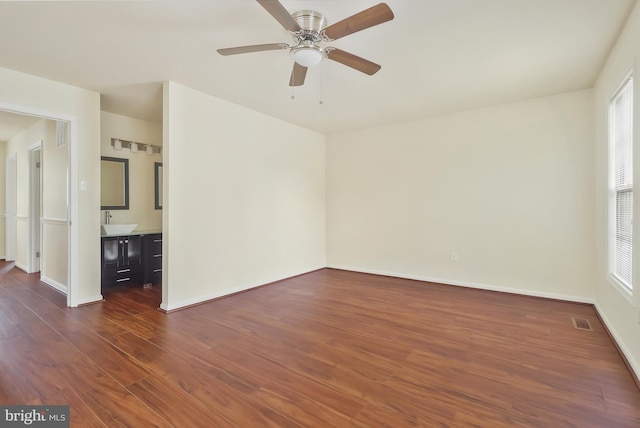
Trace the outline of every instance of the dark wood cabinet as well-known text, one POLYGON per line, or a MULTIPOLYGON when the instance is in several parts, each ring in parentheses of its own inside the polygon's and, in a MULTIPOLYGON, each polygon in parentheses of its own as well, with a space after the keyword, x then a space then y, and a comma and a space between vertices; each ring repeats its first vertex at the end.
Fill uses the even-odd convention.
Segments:
POLYGON ((101 240, 101 265, 102 271, 101 280, 102 286, 114 285, 121 283, 137 283, 146 285, 161 282, 162 276, 162 233, 153 233, 123 236, 103 236, 101 240))
POLYGON ((102 284, 115 284, 125 282, 140 282, 142 269, 142 237, 138 235, 130 236, 111 236, 102 238, 102 284))
POLYGON ((156 234, 151 234, 143 236, 143 250, 144 258, 143 265, 144 263, 143 272, 143 284, 148 285, 162 282, 162 236, 161 232, 156 234))

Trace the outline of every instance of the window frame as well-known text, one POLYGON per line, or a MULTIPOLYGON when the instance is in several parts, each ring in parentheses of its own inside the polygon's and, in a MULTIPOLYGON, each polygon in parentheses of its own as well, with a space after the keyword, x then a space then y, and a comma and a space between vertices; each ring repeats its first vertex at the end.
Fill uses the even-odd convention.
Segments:
POLYGON ((618 213, 617 206, 617 195, 622 192, 631 190, 633 202, 634 179, 635 171, 633 158, 634 154, 634 105, 633 70, 630 70, 621 81, 609 99, 608 106, 608 121, 607 125, 608 131, 607 135, 608 157, 608 181, 607 185, 608 199, 608 245, 607 249, 608 255, 608 275, 611 280, 627 299, 631 300, 634 294, 633 279, 634 274, 633 269, 633 254, 634 250, 633 235, 634 230, 633 213, 634 209, 632 201, 631 212, 632 219, 631 228, 631 283, 629 284, 616 274, 615 269, 617 234, 617 225, 616 221, 618 213), (626 89, 629 84, 631 85, 631 159, 632 180, 630 184, 616 185, 615 130, 614 124, 615 112, 615 102, 619 95, 626 89))

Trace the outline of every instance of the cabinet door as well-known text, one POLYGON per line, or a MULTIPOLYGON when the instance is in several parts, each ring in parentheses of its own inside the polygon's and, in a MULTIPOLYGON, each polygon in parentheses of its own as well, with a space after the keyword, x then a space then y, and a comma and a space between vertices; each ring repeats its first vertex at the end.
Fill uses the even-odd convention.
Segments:
POLYGON ((102 237, 102 268, 112 268, 120 266, 120 240, 123 238, 117 237, 102 237))
POLYGON ((129 266, 138 265, 142 264, 142 237, 138 235, 133 236, 124 237, 125 243, 124 253, 125 259, 125 265, 129 266))

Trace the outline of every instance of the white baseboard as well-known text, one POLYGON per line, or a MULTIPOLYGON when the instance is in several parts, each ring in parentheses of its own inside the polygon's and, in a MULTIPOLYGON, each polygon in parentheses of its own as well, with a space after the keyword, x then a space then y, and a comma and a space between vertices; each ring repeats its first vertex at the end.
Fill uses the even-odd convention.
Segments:
POLYGON ((29 273, 26 266, 23 265, 16 262, 14 262, 14 266, 20 269, 21 270, 26 273, 29 273))
POLYGON ((624 342, 619 334, 611 322, 607 317, 604 312, 596 302, 594 306, 601 320, 602 320, 613 339, 615 341, 618 348, 623 354, 629 365, 631 370, 633 371, 637 379, 640 379, 640 363, 635 357, 631 351, 625 346, 624 342))
POLYGON ((464 282, 440 278, 428 277, 414 275, 410 275, 394 272, 382 271, 366 269, 337 265, 329 265, 328 268, 364 273, 386 276, 434 283, 478 289, 530 296, 558 300, 580 303, 595 304, 595 300, 587 297, 543 292, 532 290, 505 287, 479 283, 464 282))
POLYGON ((43 275, 42 274, 40 280, 53 288, 66 295, 67 293, 67 286, 54 280, 43 275))

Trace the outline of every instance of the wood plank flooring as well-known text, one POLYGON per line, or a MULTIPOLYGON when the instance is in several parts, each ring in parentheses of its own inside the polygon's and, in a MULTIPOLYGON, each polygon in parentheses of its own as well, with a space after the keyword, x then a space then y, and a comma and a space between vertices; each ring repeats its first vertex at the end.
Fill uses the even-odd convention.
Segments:
POLYGON ((8 263, 0 262, 0 404, 70 404, 72 427, 472 427, 640 427, 640 392, 591 306, 325 269, 170 314, 159 313, 160 286, 127 288, 105 292, 106 302, 73 309, 65 308, 66 298, 8 263), (576 330, 570 317, 587 318, 595 331, 576 330))

